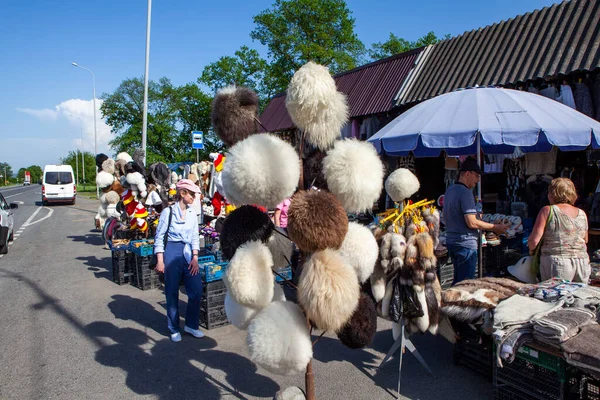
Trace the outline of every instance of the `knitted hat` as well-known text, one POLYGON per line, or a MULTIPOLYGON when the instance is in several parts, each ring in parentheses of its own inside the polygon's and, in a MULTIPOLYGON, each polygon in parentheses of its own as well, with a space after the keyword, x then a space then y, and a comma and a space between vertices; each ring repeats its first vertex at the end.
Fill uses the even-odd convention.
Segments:
POLYGON ((148 215, 148 213, 146 209, 142 203, 137 203, 137 206, 135 207, 134 216, 136 218, 146 218, 148 215))
POLYGON ((135 199, 131 191, 132 190, 126 190, 123 194, 122 196, 123 204, 127 213, 127 215, 131 216, 135 213, 136 207, 138 203, 135 199))
POLYGON ((213 163, 215 167, 215 170, 218 172, 222 171, 224 166, 225 158, 222 154, 218 154, 214 160, 213 163))

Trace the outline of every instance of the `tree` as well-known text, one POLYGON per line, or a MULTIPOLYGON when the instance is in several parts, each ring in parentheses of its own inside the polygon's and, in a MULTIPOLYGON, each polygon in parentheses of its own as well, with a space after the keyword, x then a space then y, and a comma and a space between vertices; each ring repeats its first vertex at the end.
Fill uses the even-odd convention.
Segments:
POLYGON ((380 42, 374 43, 369 51, 369 55, 372 60, 377 60, 425 46, 435 44, 443 40, 449 39, 451 35, 447 34, 442 38, 438 39, 433 30, 414 42, 410 42, 391 33, 388 40, 385 42, 380 42))
MULTIPOLYGON (((76 151, 69 151, 67 155, 60 160, 61 164, 68 165, 72 167, 76 177, 78 177, 78 183, 90 184, 95 185, 96 167, 94 154, 90 152, 83 152, 83 161, 84 165, 82 166, 82 152, 78 150, 76 151), (85 182, 83 179, 83 171, 85 171, 85 182)), ((32 182, 33 180, 33 173, 32 175, 32 182)))
POLYGON ((13 175, 12 167, 7 163, 5 162, 0 162, 0 175, 2 175, 2 177, 0 180, 0 185, 4 185, 9 182, 13 175))
POLYGON ((256 26, 249 36, 267 46, 270 59, 267 79, 273 92, 284 92, 294 72, 307 62, 311 61, 328 66, 333 74, 355 68, 364 54, 364 46, 354 31, 355 22, 344 0, 275 0, 273 7, 262 12, 253 18, 256 26))
POLYGON ((19 182, 24 182, 25 172, 29 170, 30 174, 31 183, 37 183, 40 178, 42 177, 43 173, 43 171, 41 167, 36 165, 33 165, 26 168, 20 168, 17 174, 17 177, 19 182))

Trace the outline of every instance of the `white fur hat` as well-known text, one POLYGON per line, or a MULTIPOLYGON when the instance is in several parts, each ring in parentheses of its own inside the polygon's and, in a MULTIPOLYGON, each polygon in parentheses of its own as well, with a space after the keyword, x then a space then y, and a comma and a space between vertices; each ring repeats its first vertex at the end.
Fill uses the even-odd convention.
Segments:
POLYGON ((280 375, 292 375, 304 372, 308 363, 312 357, 312 346, 310 334, 302 311, 295 303, 274 301, 258 313, 249 324, 247 340, 251 360, 268 371, 280 375))
POLYGON ((126 175, 126 181, 131 185, 136 185, 137 188, 141 197, 145 198, 147 194, 146 189, 146 185, 144 176, 141 173, 137 172, 133 172, 126 175))
POLYGON ((273 260, 270 251, 265 245, 258 241, 252 241, 244 244, 238 248, 230 262, 223 280, 227 288, 228 292, 233 298, 239 304, 253 308, 262 308, 271 302, 273 295, 273 276, 271 268, 273 264, 273 260))
POLYGON ((378 200, 383 187, 384 167, 373 144, 352 139, 345 139, 336 143, 323 160, 323 172, 329 189, 338 199, 347 212, 361 212, 371 209, 374 202, 378 200))
POLYGON ((104 171, 99 171, 96 177, 96 182, 101 189, 104 188, 111 186, 114 182, 115 178, 114 176, 104 171))
POLYGON ((351 317, 358 304, 360 290, 355 271, 338 252, 327 249, 313 254, 303 267, 298 286, 298 301, 310 319, 319 330, 337 332, 351 317))
POLYGON ((340 254, 345 257, 347 261, 356 271, 358 279, 361 284, 365 282, 372 274, 378 257, 379 249, 375 238, 368 228, 356 222, 349 222, 348 231, 340 249, 340 254))
POLYGON ((122 152, 117 155, 116 160, 123 160, 126 162, 132 162, 133 160, 133 158, 126 152, 122 152))
POLYGON ((237 143, 229 149, 222 173, 222 180, 226 199, 237 206, 248 204, 256 204, 272 208, 293 194, 297 186, 300 174, 300 163, 298 155, 292 146, 286 142, 272 135, 266 134, 255 134, 237 143))
POLYGON ((400 202, 409 198, 419 190, 420 184, 417 178, 410 170, 403 168, 399 168, 388 177, 385 182, 385 188, 387 193, 394 202, 400 202))
POLYGON ((337 91, 335 82, 326 67, 309 62, 296 71, 290 82, 287 92, 286 101, 286 107, 294 124, 305 132, 305 140, 320 149, 327 150, 341 134, 341 129, 348 119, 348 107, 345 94, 337 91))
MULTIPOLYGON (((245 330, 250 322, 258 313, 260 309, 253 308, 241 305, 235 301, 229 293, 226 293, 225 302, 225 309, 227 317, 230 323, 239 329, 245 330)), ((274 292, 272 301, 286 301, 285 295, 280 285, 274 282, 274 292)))

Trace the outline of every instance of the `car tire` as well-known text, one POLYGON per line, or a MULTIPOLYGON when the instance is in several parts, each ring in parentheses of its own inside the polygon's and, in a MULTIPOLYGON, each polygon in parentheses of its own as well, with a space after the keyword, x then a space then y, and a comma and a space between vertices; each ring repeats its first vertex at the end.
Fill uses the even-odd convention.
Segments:
POLYGON ((73 199, 73 202, 72 200, 71 205, 75 205, 76 203, 76 199, 73 199))
POLYGON ((49 203, 45 200, 42 200, 42 206, 47 206, 48 204, 49 203))
POLYGON ((10 242, 14 241, 14 230, 13 230, 10 235, 8 239, 8 242, 10 242))
POLYGON ((8 240, 4 245, 0 245, 0 254, 7 254, 8 252, 8 240))

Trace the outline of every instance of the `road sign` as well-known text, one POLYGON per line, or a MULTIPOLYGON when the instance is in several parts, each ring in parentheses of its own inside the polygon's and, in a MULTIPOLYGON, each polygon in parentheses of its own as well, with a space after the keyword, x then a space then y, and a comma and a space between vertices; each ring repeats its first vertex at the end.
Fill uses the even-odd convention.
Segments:
POLYGON ((203 132, 201 131, 192 131, 192 148, 195 149, 202 149, 204 148, 203 141, 203 132))

